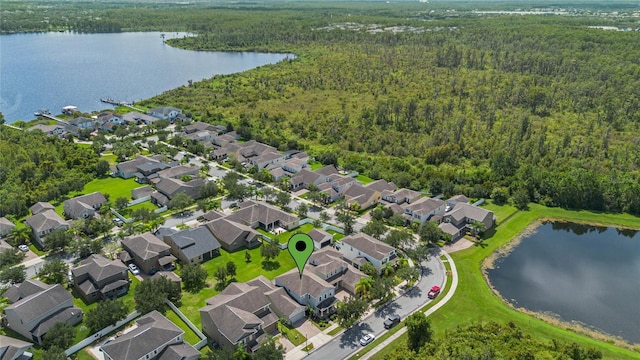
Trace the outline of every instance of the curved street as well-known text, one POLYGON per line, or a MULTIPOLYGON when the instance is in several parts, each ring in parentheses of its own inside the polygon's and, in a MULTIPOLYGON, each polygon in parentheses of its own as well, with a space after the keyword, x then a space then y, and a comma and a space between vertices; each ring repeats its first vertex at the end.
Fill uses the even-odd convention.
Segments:
MULTIPOLYGON (((359 339, 366 333, 373 333, 377 337, 386 331, 383 326, 383 322, 388 315, 395 314, 400 315, 403 320, 409 315, 432 301, 427 296, 429 289, 434 285, 439 285, 444 289, 446 282, 446 270, 443 263, 440 259, 440 254, 443 253, 451 264, 453 277, 452 288, 437 306, 431 309, 427 315, 443 305, 453 296, 457 283, 457 274, 451 258, 444 251, 432 254, 429 260, 421 263, 422 276, 416 286, 412 289, 383 307, 372 312, 352 328, 336 336, 332 340, 313 350, 308 355, 298 352, 286 353, 286 359, 298 359, 302 357, 306 359, 343 359, 347 358, 360 349, 359 339)), ((379 346, 383 347, 387 343, 401 335, 406 328, 403 328, 379 346)), ((373 354, 379 349, 377 347, 366 355, 373 354)))

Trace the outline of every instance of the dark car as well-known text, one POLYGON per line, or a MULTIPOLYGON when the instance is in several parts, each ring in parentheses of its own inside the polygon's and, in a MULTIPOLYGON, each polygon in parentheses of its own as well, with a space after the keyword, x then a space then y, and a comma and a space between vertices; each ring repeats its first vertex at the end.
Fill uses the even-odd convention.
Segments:
POLYGON ((384 324, 385 329, 389 329, 400 323, 401 318, 400 317, 399 315, 389 315, 385 320, 383 326, 384 324))
POLYGON ((434 285, 428 293, 428 297, 429 299, 433 299, 437 297, 440 293, 441 290, 439 286, 435 285, 434 285))

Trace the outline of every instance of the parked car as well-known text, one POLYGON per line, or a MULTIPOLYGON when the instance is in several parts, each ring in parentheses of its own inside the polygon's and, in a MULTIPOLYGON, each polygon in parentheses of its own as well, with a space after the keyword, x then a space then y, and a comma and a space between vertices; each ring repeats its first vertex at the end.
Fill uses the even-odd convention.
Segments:
POLYGON ((371 334, 365 334, 360 340, 360 344, 363 346, 365 346, 375 340, 375 335, 371 334))
POLYGON ((29 251, 29 247, 25 244, 20 244, 18 247, 18 249, 24 252, 25 252, 29 251))
POLYGON ((428 297, 429 299, 433 299, 437 297, 440 293, 441 290, 439 286, 435 285, 434 285, 428 293, 428 297))
POLYGON ((131 263, 128 266, 129 269, 133 275, 136 275, 140 274, 140 270, 139 269, 135 264, 131 263))
POLYGON ((400 317, 400 316, 395 314, 387 317, 383 324, 385 328, 385 329, 389 329, 400 323, 401 318, 400 317))

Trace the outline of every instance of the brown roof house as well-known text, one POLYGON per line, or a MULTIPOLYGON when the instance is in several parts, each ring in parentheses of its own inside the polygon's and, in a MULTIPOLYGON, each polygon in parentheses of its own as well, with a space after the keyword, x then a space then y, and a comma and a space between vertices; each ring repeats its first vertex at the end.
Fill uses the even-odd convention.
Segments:
POLYGON ((380 198, 380 192, 356 183, 350 186, 345 190, 343 192, 346 202, 349 207, 363 210, 368 208, 376 204, 380 198))
POLYGON ((281 210, 269 204, 251 201, 246 201, 241 204, 242 208, 227 217, 230 220, 247 225, 254 229, 259 227, 265 230, 270 231, 278 227, 289 229, 297 227, 299 223, 298 217, 281 210))
POLYGON ((358 268, 364 262, 370 262, 376 269, 379 273, 385 265, 385 264, 397 258, 396 249, 383 242, 363 233, 351 235, 342 239, 342 245, 340 249, 344 258, 350 261, 358 268))
POLYGON ((125 251, 129 254, 131 259, 141 270, 147 274, 153 274, 167 266, 171 265, 173 261, 177 260, 170 252, 171 247, 149 232, 141 234, 123 239, 121 243, 125 251))
POLYGON ((181 179, 167 178, 161 178, 159 182, 156 185, 158 192, 164 195, 169 199, 171 199, 176 195, 181 192, 185 193, 194 199, 200 199, 200 188, 205 184, 204 180, 200 178, 196 178, 189 181, 182 181, 181 179))
POLYGON ((255 351, 263 341, 267 339, 267 335, 277 335, 277 323, 279 318, 284 317, 290 322, 294 322, 303 318, 305 314, 305 308, 295 302, 262 275, 246 283, 232 283, 218 295, 206 300, 206 306, 200 309, 201 320, 204 333, 220 347, 233 349, 240 344, 250 351, 255 351))
POLYGON ((128 276, 127 268, 120 260, 110 260, 101 255, 94 254, 80 262, 79 266, 71 270, 73 281, 73 285, 86 302, 90 303, 99 299, 112 298, 127 294, 130 282, 128 276))
POLYGON ((164 242, 171 247, 171 253, 179 259, 183 264, 194 264, 206 261, 218 255, 221 244, 216 238, 205 226, 183 230, 166 234, 163 237, 164 242))
POLYGON ((133 330, 115 338, 114 340, 101 347, 102 352, 106 360, 138 360, 142 359, 149 360, 196 360, 200 357, 200 352, 184 341, 184 331, 160 313, 155 310, 136 320, 137 327, 133 330))
POLYGON ((72 325, 79 323, 82 319, 83 314, 81 309, 74 306, 71 294, 60 285, 51 285, 44 290, 21 299, 5 308, 4 310, 9 328, 27 338, 32 340, 36 343, 41 344, 44 336, 51 327, 59 322, 66 322, 72 325))
POLYGON ((35 244, 42 248, 44 247, 43 237, 55 230, 60 229, 66 230, 69 229, 69 224, 52 209, 47 209, 32 216, 26 219, 25 222, 32 230, 34 235, 35 244))
POLYGON ((10 234, 13 229, 16 226, 11 221, 4 217, 0 217, 0 238, 3 238, 10 234))
POLYGON ((246 225, 232 221, 227 218, 220 218, 209 222, 204 225, 214 236, 219 242, 222 248, 227 251, 232 252, 242 248, 251 248, 260 244, 262 235, 252 228, 246 225))
POLYGON ((0 360, 27 360, 33 358, 32 349, 32 343, 13 338, 8 336, 0 335, 0 360))
POLYGON ((64 214, 71 219, 86 218, 93 217, 95 213, 107 200, 103 194, 99 192, 92 193, 80 196, 64 201, 64 214))

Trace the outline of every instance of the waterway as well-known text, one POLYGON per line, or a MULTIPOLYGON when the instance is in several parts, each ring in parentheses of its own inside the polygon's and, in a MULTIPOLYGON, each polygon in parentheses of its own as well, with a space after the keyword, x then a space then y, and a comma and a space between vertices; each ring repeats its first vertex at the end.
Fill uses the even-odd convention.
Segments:
POLYGON ((490 282, 503 298, 514 305, 534 312, 550 314, 565 322, 574 322, 586 328, 618 337, 632 343, 640 343, 640 235, 638 231, 559 222, 546 222, 538 227, 534 233, 525 237, 507 254, 494 262, 494 269, 487 270, 490 282))
MULTIPOLYGON (((268 64, 275 63, 293 55, 241 52, 200 52, 174 48, 164 43, 160 32, 85 34, 52 32, 47 33, 0 35, 0 110, 9 124, 18 120, 30 120, 34 118, 33 112, 45 107, 57 115, 65 105, 77 106, 80 111, 87 112, 110 108, 107 104, 100 103, 100 98, 110 97, 119 101, 136 101, 151 97, 171 89, 188 84, 188 80, 197 81, 219 74, 237 73, 268 64)), ((165 39, 191 35, 183 33, 165 33, 165 39)))

